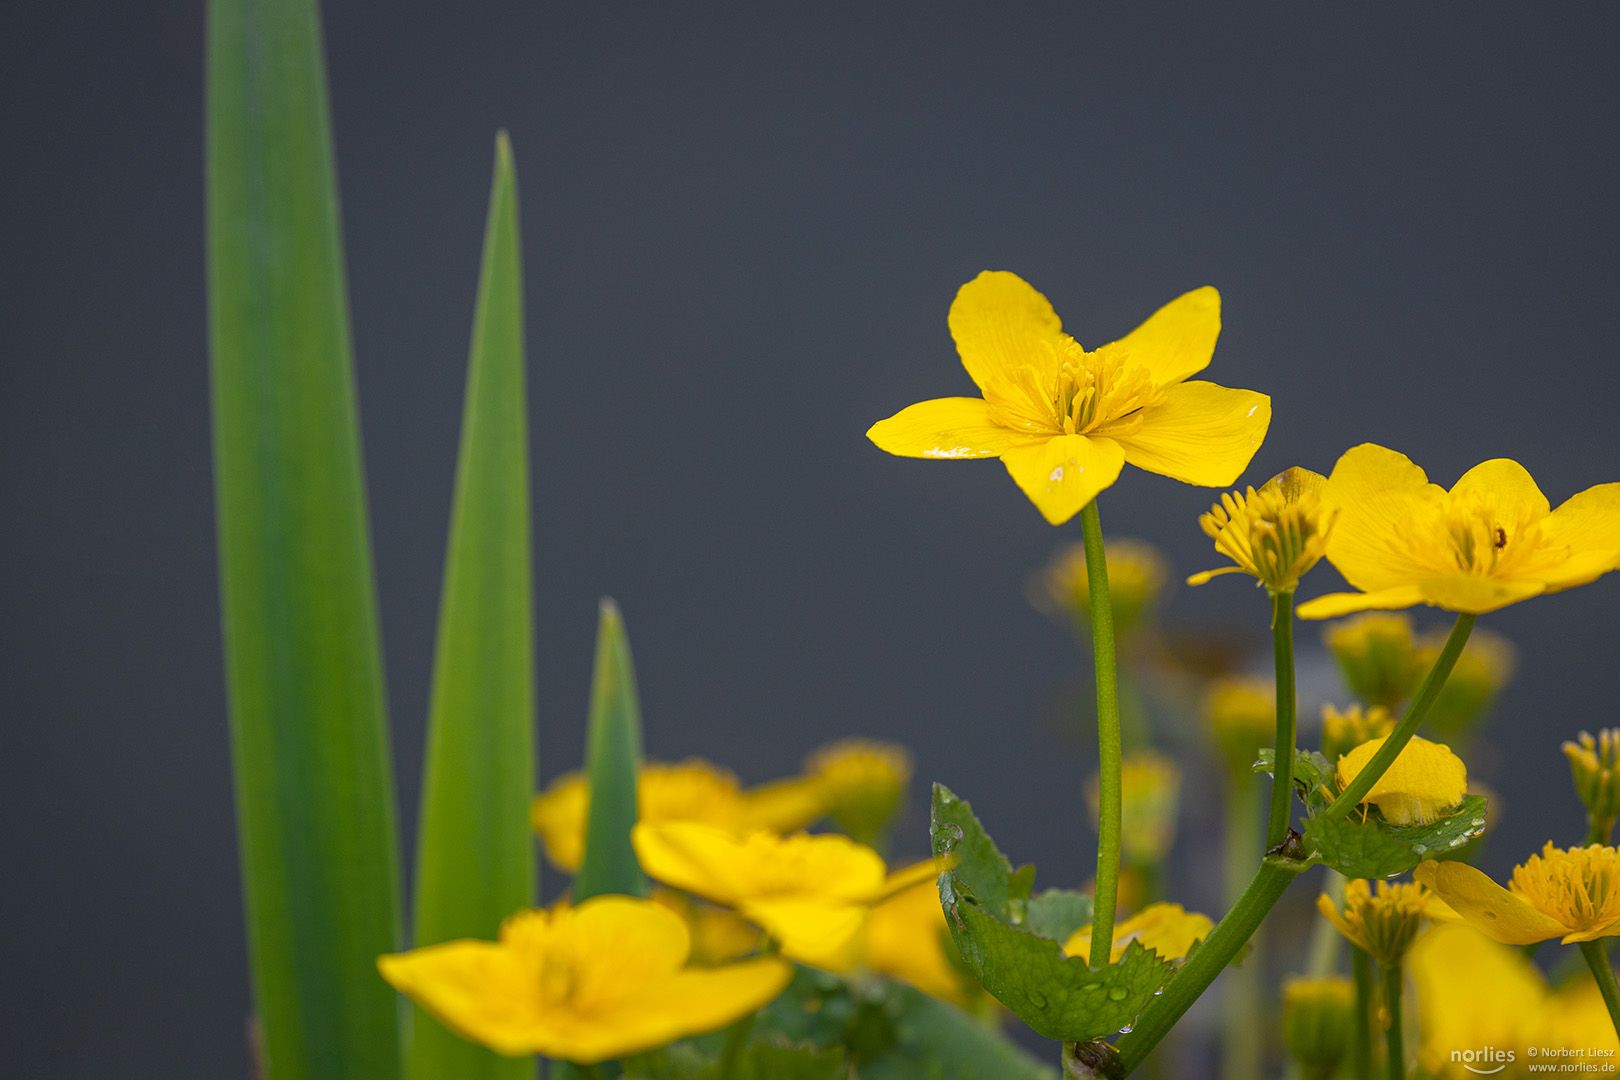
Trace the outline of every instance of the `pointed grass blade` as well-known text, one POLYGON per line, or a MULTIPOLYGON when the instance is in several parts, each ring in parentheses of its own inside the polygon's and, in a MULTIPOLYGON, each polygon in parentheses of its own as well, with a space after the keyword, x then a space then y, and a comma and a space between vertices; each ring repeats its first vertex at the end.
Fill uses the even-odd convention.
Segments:
POLYGON ((647 888, 629 837, 638 812, 636 784, 642 745, 639 706, 629 645, 620 613, 614 601, 605 598, 600 605, 599 627, 588 724, 586 764, 591 795, 584 860, 573 886, 573 899, 577 903, 597 894, 614 893, 643 896, 647 888))
MULTIPOLYGON (((504 132, 498 136, 464 407, 462 434, 441 607, 424 776, 415 891, 414 943, 417 947, 463 938, 494 939, 503 918, 535 902, 534 844, 526 810, 534 789, 534 680, 528 460, 518 202, 511 147, 504 132)), ((535 1075, 533 1060, 504 1058, 456 1036, 418 1009, 406 1059, 410 1080, 514 1080, 535 1075)))
POLYGON ((254 991, 269 1080, 385 1078, 399 1074, 397 999, 375 972, 375 956, 395 949, 399 927, 397 855, 383 685, 320 29, 313 0, 211 0, 207 45, 207 206, 212 394, 223 622, 245 904, 254 991))

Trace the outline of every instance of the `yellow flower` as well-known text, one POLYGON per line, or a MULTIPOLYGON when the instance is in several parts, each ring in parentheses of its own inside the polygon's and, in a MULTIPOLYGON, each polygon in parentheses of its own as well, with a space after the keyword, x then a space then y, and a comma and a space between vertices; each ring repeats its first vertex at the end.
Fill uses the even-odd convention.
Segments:
POLYGON ((1324 704, 1322 708, 1321 753, 1331 763, 1336 763, 1348 752, 1374 739, 1381 740, 1392 732, 1395 722, 1385 708, 1376 706, 1364 711, 1360 705, 1352 705, 1342 712, 1330 704, 1324 704))
POLYGON ((1594 824, 1606 832, 1610 830, 1620 813, 1620 743, 1620 729, 1601 729, 1596 740, 1590 733, 1583 731, 1579 734, 1579 743, 1564 742, 1562 749, 1569 761, 1575 787, 1594 824))
MULTIPOLYGON (((1143 946, 1154 951, 1161 959, 1179 960, 1184 958, 1195 943, 1207 937, 1214 925, 1211 919, 1199 913, 1186 911, 1181 904, 1160 902, 1151 904, 1135 915, 1115 925, 1109 962, 1118 962, 1131 941, 1140 940, 1143 946)), ((1068 956, 1089 957, 1092 927, 1088 925, 1076 931, 1063 945, 1063 950, 1068 956)))
MULTIPOLYGON (((1151 864, 1161 861, 1174 843, 1181 780, 1180 771, 1173 761, 1153 751, 1133 751, 1123 757, 1121 771, 1122 827, 1121 840, 1126 863, 1151 864)), ((1087 791, 1094 828, 1097 822, 1099 798, 1099 777, 1094 773, 1088 781, 1087 791)))
MULTIPOLYGON (((1428 824, 1456 808, 1467 793, 1466 765, 1447 747, 1414 735, 1362 800, 1377 806, 1386 821, 1394 825, 1428 824)), ((1384 744, 1385 738, 1381 737, 1364 743, 1338 758, 1336 776, 1341 790, 1348 786, 1384 744)))
MULTIPOLYGON (((1505 637, 1482 628, 1475 628, 1424 720, 1428 729, 1441 734, 1462 736, 1483 716, 1499 692, 1511 678, 1516 664, 1516 649, 1505 637)), ((1442 650, 1446 635, 1442 633, 1427 635, 1418 652, 1418 661, 1424 672, 1432 667, 1442 650)))
MULTIPOLYGON (((1104 548, 1114 626, 1117 634, 1124 635, 1136 624, 1141 614, 1157 601, 1169 576, 1169 563, 1159 550, 1146 542, 1130 538, 1105 537, 1104 548)), ((1088 570, 1083 543, 1077 542, 1059 548, 1048 564, 1032 576, 1027 591, 1032 604, 1043 613, 1064 615, 1084 634, 1090 634, 1090 592, 1088 570)))
POLYGON ((1224 677, 1214 681, 1204 696, 1203 714, 1234 776, 1249 777, 1261 749, 1275 743, 1276 717, 1275 687, 1270 679, 1247 677, 1224 677))
POLYGON ((930 879, 904 889, 871 908, 864 931, 864 961, 872 970, 900 979, 927 993, 964 1007, 970 1004, 972 989, 953 961, 955 946, 950 937, 936 884, 930 879))
POLYGON ((911 777, 912 765, 909 753, 900 745, 850 737, 814 752, 806 761, 806 776, 820 788, 823 804, 840 826, 858 840, 867 841, 880 834, 896 811, 911 777))
POLYGON ((1198 520, 1202 529, 1215 543, 1216 550, 1232 559, 1237 565, 1201 572, 1188 577, 1188 585, 1198 586, 1219 575, 1240 572, 1256 577, 1272 593, 1293 592, 1302 576, 1321 559, 1335 516, 1321 506, 1320 491, 1326 481, 1320 474, 1296 467, 1278 474, 1260 488, 1227 494, 1198 520))
POLYGON ((655 902, 620 896, 599 896, 577 906, 522 912, 504 921, 498 942, 461 940, 377 958, 382 977, 457 1034, 508 1056, 542 1055, 587 1065, 620 1057, 725 1026, 776 997, 792 977, 792 966, 777 958, 760 958, 720 968, 686 969, 690 938, 682 918, 655 902))
POLYGON ((1582 848, 1558 849, 1549 840, 1540 855, 1533 855, 1514 869, 1508 890, 1498 886, 1479 870, 1459 862, 1421 862, 1413 874, 1449 903, 1462 918, 1499 942, 1518 946, 1557 937, 1567 944, 1620 934, 1620 859, 1614 847, 1595 845, 1582 848))
POLYGON ((1264 395, 1186 379, 1209 364, 1220 327, 1220 295, 1206 286, 1167 304, 1125 338, 1088 353, 1066 333, 1046 298, 1013 273, 986 271, 961 288, 950 310, 949 325, 965 368, 984 396, 927 400, 873 426, 867 434, 878 447, 896 455, 937 458, 1000 458, 1015 481, 1051 524, 1062 524, 1114 482, 1125 463, 1201 486, 1227 486, 1236 480, 1259 447, 1270 422, 1270 399, 1264 395))
POLYGON ((1459 612, 1484 613, 1545 592, 1554 592, 1590 582, 1620 564, 1620 482, 1596 486, 1576 495, 1554 510, 1523 466, 1508 459, 1489 460, 1468 471, 1449 492, 1428 482, 1423 471, 1402 454, 1370 443, 1348 450, 1337 463, 1321 495, 1325 506, 1339 515, 1326 547, 1327 557, 1359 593, 1329 594, 1299 606, 1302 618, 1328 618, 1368 609, 1400 609, 1423 603, 1459 612))
POLYGON ((1346 883, 1342 912, 1326 892, 1318 896, 1317 908, 1345 937, 1388 968, 1399 964, 1421 929, 1424 920, 1456 918, 1455 914, 1418 883, 1393 884, 1382 880, 1376 882, 1376 892, 1366 879, 1355 879, 1346 883))
POLYGON ((1418 652, 1410 615, 1371 611, 1329 625, 1323 638, 1334 655, 1351 690, 1369 704, 1392 709, 1412 694, 1432 660, 1425 664, 1418 652))
MULTIPOLYGON (((1553 1018, 1547 986, 1538 969, 1519 951, 1497 943, 1463 922, 1447 922, 1436 925, 1414 943, 1406 960, 1418 992, 1420 1046, 1418 1057, 1426 1073, 1445 1080, 1465 1080, 1507 1066, 1498 1076, 1524 1076, 1530 1045, 1591 1046, 1591 1042, 1548 1043, 1548 1021, 1553 1018), (1504 1056, 1510 1051, 1514 1056, 1510 1063, 1504 1056)), ((1613 1030, 1605 1009, 1601 1014, 1612 1040, 1613 1030)))
POLYGON ((1354 1030, 1356 996, 1353 983, 1343 975, 1319 978, 1292 977, 1285 980, 1282 987, 1283 1009, 1283 1042, 1307 1078, 1325 1078, 1331 1077, 1350 1043, 1354 1030))
POLYGON ((783 954, 829 970, 845 970, 856 961, 857 938, 872 905, 906 887, 938 876, 932 860, 888 876, 882 858, 873 850, 837 834, 779 836, 761 829, 740 836, 727 830, 689 822, 641 823, 632 829, 632 841, 644 871, 658 881, 733 908, 779 940, 783 954))
POLYGON ((1588 1061, 1602 1062, 1606 1067, 1611 1067, 1620 1055, 1620 1039, 1595 979, 1577 976, 1558 988, 1549 999, 1541 1017, 1542 1023, 1538 1045, 1578 1048, 1586 1048, 1588 1061))

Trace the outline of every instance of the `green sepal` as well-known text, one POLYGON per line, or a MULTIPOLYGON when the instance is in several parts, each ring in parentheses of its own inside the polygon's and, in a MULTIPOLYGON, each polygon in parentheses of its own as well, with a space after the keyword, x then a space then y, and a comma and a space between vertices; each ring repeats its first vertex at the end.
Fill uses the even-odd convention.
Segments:
MULTIPOLYGON (((1336 768, 1319 752, 1295 748, 1292 781, 1295 791, 1309 812, 1314 813, 1330 804, 1333 793, 1337 791, 1336 768)), ((1260 750, 1258 759, 1252 767, 1255 773, 1274 773, 1275 749, 1269 747, 1260 750)))
POLYGON ((1031 898, 1027 904, 1025 917, 1020 928, 1026 931, 1061 943, 1066 941, 1076 931, 1092 922, 1093 914, 1093 900, 1089 895, 1069 890, 1049 889, 1031 898))
POLYGON ((1394 826, 1385 821, 1375 808, 1369 809, 1364 821, 1358 811, 1348 819, 1333 819, 1324 812, 1315 813, 1305 821, 1305 839, 1320 861, 1349 878, 1385 878, 1405 872, 1426 859, 1444 859, 1458 856, 1469 841, 1485 830, 1486 799, 1479 795, 1465 796, 1455 813, 1424 826, 1394 826))
POLYGON ((591 793, 584 858, 572 889, 575 904, 599 894, 646 895, 646 883, 630 839, 638 817, 637 782, 642 750, 641 720, 632 659, 622 617, 612 599, 602 599, 588 723, 586 769, 591 793))

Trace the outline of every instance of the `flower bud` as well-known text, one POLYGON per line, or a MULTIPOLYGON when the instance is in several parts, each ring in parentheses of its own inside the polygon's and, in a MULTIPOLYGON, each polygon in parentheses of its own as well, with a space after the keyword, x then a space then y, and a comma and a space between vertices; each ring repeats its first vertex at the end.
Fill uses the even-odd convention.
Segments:
POLYGON ((1215 543, 1216 550, 1232 559, 1236 565, 1199 573, 1187 579, 1190 585, 1200 585, 1221 574, 1240 572, 1256 577, 1272 593, 1293 592, 1300 578, 1321 559, 1332 524, 1332 513, 1323 509, 1319 494, 1326 480, 1320 475, 1296 466, 1277 475, 1259 489, 1223 494, 1220 501, 1198 520, 1202 529, 1215 543))
POLYGON ((1214 680, 1205 695, 1202 709, 1205 720, 1231 773, 1238 776, 1247 776, 1258 759, 1260 750, 1275 743, 1276 721, 1275 685, 1269 680, 1249 677, 1226 677, 1214 680))
POLYGON ((1421 929, 1424 919, 1456 918, 1456 913, 1423 885, 1416 883, 1393 884, 1383 880, 1371 883, 1365 879, 1355 879, 1346 883, 1342 911, 1325 892, 1318 897, 1318 910, 1349 940, 1386 968, 1398 966, 1421 929))
POLYGON ((1333 653, 1349 688, 1365 702, 1392 710, 1413 693, 1427 668, 1418 653, 1411 619, 1405 613, 1374 612, 1366 613, 1329 625, 1323 638, 1333 653))
MULTIPOLYGON (((1512 677, 1516 663, 1516 650, 1506 638, 1486 630, 1475 628, 1446 682, 1441 689, 1424 721, 1429 730, 1453 738, 1465 736, 1484 717, 1496 696, 1512 677)), ((1432 666, 1444 645, 1445 635, 1427 635, 1418 650, 1419 666, 1425 671, 1432 666)))
POLYGON ((1283 1034, 1284 1042, 1306 1080, 1326 1080, 1331 1077, 1348 1048, 1355 1028, 1355 989, 1351 980, 1343 975, 1321 978, 1289 978, 1283 984, 1283 1034))
MULTIPOLYGON (((1159 600, 1169 575, 1169 564, 1160 550, 1143 541, 1118 536, 1104 539, 1105 562, 1107 567, 1114 628, 1117 635, 1125 636, 1159 600)), ((1090 588, 1084 544, 1074 543, 1059 549, 1048 564, 1033 574, 1026 589, 1031 603, 1044 613, 1063 615, 1089 635, 1091 625, 1090 588)))
POLYGON ((898 808, 911 778, 912 766, 908 751, 896 744, 853 738, 836 742, 813 753, 806 761, 806 774, 822 793, 826 810, 852 838, 869 844, 880 837, 898 808))
POLYGON ((1620 757, 1620 729, 1601 729, 1596 738, 1584 730, 1578 735, 1578 743, 1566 742, 1561 746, 1569 761, 1576 790, 1588 812, 1592 838, 1595 842, 1607 844, 1616 819, 1620 814, 1620 778, 1617 774, 1617 761, 1620 757))
POLYGON ((1321 715, 1321 753, 1331 763, 1336 764, 1344 754, 1373 739, 1385 737, 1393 731, 1395 721, 1383 706, 1374 706, 1365 710, 1359 705, 1351 705, 1342 712, 1330 704, 1324 704, 1321 715))

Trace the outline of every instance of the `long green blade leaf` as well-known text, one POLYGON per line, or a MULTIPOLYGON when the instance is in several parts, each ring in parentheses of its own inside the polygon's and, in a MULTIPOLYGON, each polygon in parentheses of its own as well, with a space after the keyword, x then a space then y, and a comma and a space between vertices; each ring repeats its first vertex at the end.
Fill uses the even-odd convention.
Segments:
MULTIPOLYGON (((535 903, 534 841, 528 825, 527 804, 534 791, 534 680, 527 428, 525 404, 521 266, 516 181, 510 145, 504 132, 498 138, 464 409, 462 436, 440 616, 420 822, 415 900, 415 945, 422 946, 462 938, 493 939, 503 918, 535 903)), ((407 1075, 415 1080, 503 1080, 534 1076, 533 1061, 504 1058, 458 1037, 418 1010, 407 1060, 407 1075)))
POLYGON ((269 1080, 367 1080, 399 1075, 397 1000, 375 971, 375 956, 396 948, 399 920, 397 853, 383 686, 319 22, 314 0, 210 0, 208 34, 207 205, 212 395, 223 622, 247 925, 255 995, 269 1080))
POLYGON ((601 604, 587 739, 586 763, 591 795, 584 861, 572 886, 575 903, 603 893, 645 895, 645 882, 629 836, 638 814, 636 782, 642 747, 640 714, 629 645, 620 613, 612 600, 604 599, 601 604))

